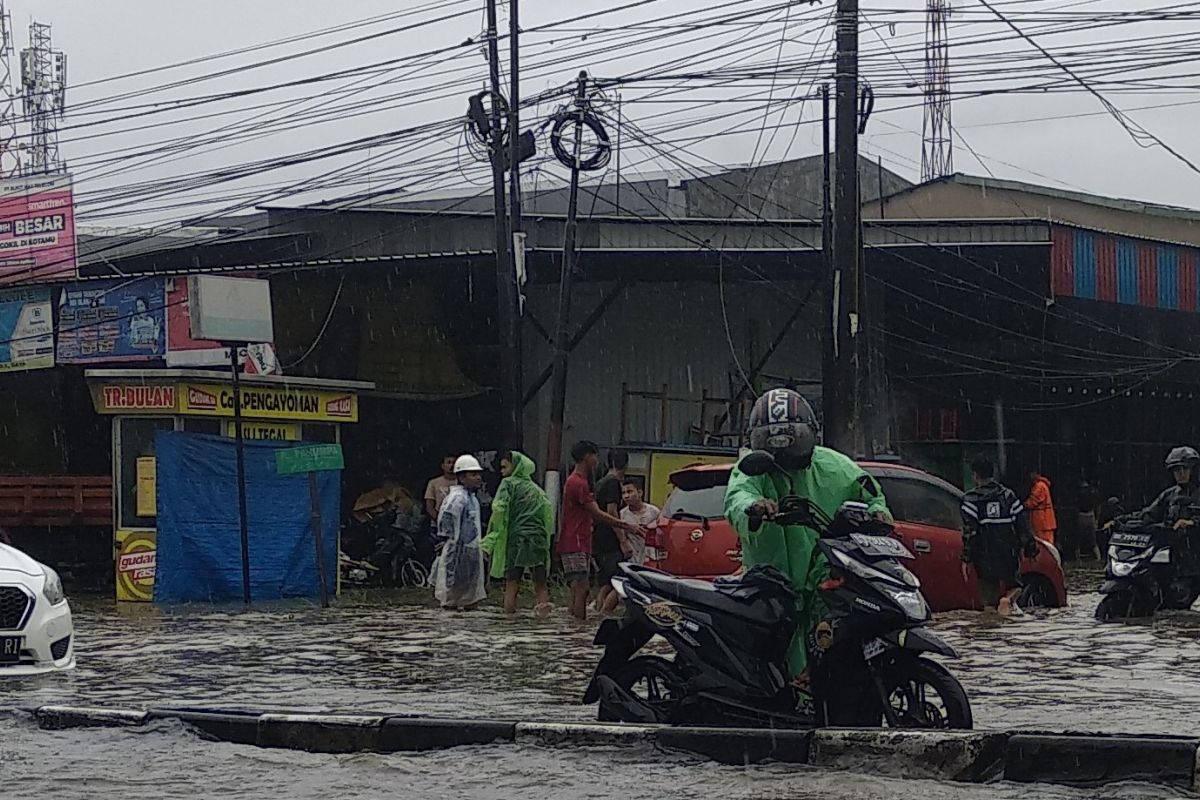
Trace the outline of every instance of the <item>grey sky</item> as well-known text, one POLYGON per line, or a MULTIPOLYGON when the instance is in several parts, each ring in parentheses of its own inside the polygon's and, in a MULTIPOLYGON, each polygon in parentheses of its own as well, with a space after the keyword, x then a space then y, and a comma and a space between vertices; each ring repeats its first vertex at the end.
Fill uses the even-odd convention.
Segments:
MULTIPOLYGON (((222 169, 457 116, 486 74, 482 51, 475 47, 380 72, 149 116, 143 104, 234 91, 357 67, 460 43, 483 28, 482 1, 434 10, 435 0, 357 0, 341 3, 286 0, 211 0, 205 3, 149 0, 9 0, 18 45, 24 45, 31 16, 53 24, 54 44, 68 54, 71 86, 61 148, 76 175, 85 224, 155 223, 279 196, 290 185, 370 159, 354 176, 280 202, 310 201, 395 185, 412 189, 487 181, 454 129, 429 136, 400 153, 385 146, 211 186, 147 184, 129 194, 112 194, 118 187, 222 169), (466 10, 472 14, 412 31, 167 91, 103 103, 106 98, 466 10), (176 70, 89 85, 91 81, 307 33, 372 17, 429 7, 415 16, 176 70), (272 132, 271 126, 343 99, 379 99, 377 112, 272 132), (165 141, 197 136, 234 123, 255 126, 231 128, 228 139, 170 152, 152 152, 165 141), (102 154, 119 148, 146 151, 146 164, 102 154), (414 105, 415 94, 449 79, 457 83, 414 105), (159 123, 216 111, 230 114, 166 126, 159 123), (343 95, 378 79, 391 82, 357 95, 343 95), (246 111, 261 102, 279 105, 246 111)), ((1055 93, 956 100, 952 115, 957 128, 996 176, 1181 205, 1200 206, 1197 175, 1158 148, 1140 148, 1086 93, 1055 93), (1090 116, 1014 124, 1018 120, 1079 114, 1090 116)), ((701 40, 636 28, 614 35, 581 29, 626 26, 672 14, 706 15, 778 6, 778 0, 717 4, 709 0, 662 0, 549 31, 529 34, 523 39, 530 68, 545 64, 522 85, 525 95, 568 83, 582 67, 601 77, 622 75, 681 59, 667 71, 692 73, 734 64, 769 66, 777 56, 795 61, 826 49, 833 30, 821 22, 831 5, 775 10, 701 40), (640 45, 621 51, 618 44, 643 36, 640 45)), ((669 103, 650 103, 645 96, 668 86, 625 87, 622 112, 631 122, 662 137, 650 148, 625 139, 624 168, 650 170, 813 154, 820 139, 818 126, 791 127, 798 115, 810 121, 820 114, 819 101, 800 102, 821 72, 815 69, 779 81, 694 85, 690 92, 659 96, 669 103), (768 128, 760 133, 763 103, 773 101, 768 128), (739 135, 704 138, 732 127, 739 135)), ((918 3, 871 2, 862 35, 865 77, 887 93, 902 89, 905 72, 920 77, 923 22, 918 3)), ((1040 79, 1064 77, 994 21, 978 3, 962 2, 953 20, 951 42, 995 34, 1009 39, 951 53, 957 89, 980 87, 991 77, 980 57, 990 52, 1029 53, 1025 69, 1041 61, 1040 79)), ((910 98, 881 98, 863 143, 864 151, 910 179, 919 178, 921 110, 888 111, 920 101, 910 98)), ((1127 37, 1169 34, 1178 37, 1179 64, 1146 75, 1193 72, 1195 22, 1174 20, 1038 39, 1056 53, 1127 37)), ((1131 111, 1133 119, 1200 162, 1193 132, 1200 106, 1131 111)), ((1169 2, 1038 1, 1003 5, 1030 32, 1052 19, 1027 16, 1037 10, 1068 9, 1067 13, 1160 8, 1169 2)), ((524 0, 521 19, 526 29, 627 2, 524 0)), ((1109 96, 1121 108, 1197 101, 1200 95, 1191 90, 1171 93, 1119 92, 1109 96)), ((958 171, 987 174, 973 156, 958 143, 954 160, 958 171)), ((525 117, 532 124, 554 109, 551 102, 525 117)), ((549 165, 540 176, 557 174, 549 165)))

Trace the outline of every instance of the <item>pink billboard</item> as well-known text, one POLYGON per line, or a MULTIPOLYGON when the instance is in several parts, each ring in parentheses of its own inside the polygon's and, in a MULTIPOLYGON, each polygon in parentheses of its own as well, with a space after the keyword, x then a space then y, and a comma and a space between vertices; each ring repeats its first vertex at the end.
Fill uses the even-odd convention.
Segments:
POLYGON ((0 285, 21 284, 76 276, 76 245, 72 180, 68 174, 56 175, 32 175, 0 181, 0 285))

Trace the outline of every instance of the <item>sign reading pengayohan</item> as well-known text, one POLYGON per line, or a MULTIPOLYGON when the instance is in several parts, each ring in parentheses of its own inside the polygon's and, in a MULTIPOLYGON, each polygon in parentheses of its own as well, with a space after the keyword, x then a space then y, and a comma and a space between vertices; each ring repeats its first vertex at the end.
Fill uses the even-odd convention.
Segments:
POLYGON ((52 175, 32 175, 0 181, 0 285, 21 284, 76 276, 77 259, 72 178, 65 174, 52 175))

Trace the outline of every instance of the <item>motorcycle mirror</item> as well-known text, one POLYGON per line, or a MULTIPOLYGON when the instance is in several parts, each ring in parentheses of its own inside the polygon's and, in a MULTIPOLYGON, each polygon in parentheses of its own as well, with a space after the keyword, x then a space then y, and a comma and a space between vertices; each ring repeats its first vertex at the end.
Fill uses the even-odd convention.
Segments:
POLYGON ((765 475, 776 467, 775 459, 769 452, 762 450, 754 450, 743 457, 737 466, 742 473, 754 477, 765 475))

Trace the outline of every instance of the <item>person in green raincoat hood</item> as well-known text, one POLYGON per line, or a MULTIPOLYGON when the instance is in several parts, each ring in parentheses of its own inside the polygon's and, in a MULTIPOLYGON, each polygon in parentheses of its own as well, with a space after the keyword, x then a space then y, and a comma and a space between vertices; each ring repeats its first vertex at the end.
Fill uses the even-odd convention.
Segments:
MULTIPOLYGON (((789 651, 789 667, 799 686, 807 683, 807 634, 817 623, 822 612, 817 586, 828 576, 828 566, 816 545, 819 533, 801 525, 780 526, 768 520, 777 509, 777 501, 788 493, 787 481, 775 470, 759 476, 750 476, 734 468, 725 495, 725 514, 738 533, 742 544, 743 566, 747 569, 757 565, 771 565, 788 576, 795 591, 799 625, 789 651), (756 505, 767 519, 755 533, 749 530, 748 511, 756 505)), ((832 517, 845 501, 865 502, 871 512, 890 520, 885 498, 876 481, 850 458, 834 450, 816 445, 818 425, 810 405, 800 394, 786 389, 771 390, 757 400, 749 418, 748 432, 752 449, 769 451, 791 479, 796 494, 809 500, 832 517)))
POLYGON ((513 451, 502 454, 500 460, 502 480, 492 504, 492 511, 487 534, 481 545, 483 550, 491 556, 490 576, 506 580, 504 609, 507 614, 516 614, 517 598, 521 581, 527 571, 531 571, 538 602, 536 609, 539 614, 546 614, 551 608, 547 585, 553 527, 551 507, 546 494, 532 479, 536 467, 532 460, 520 452, 513 451))

